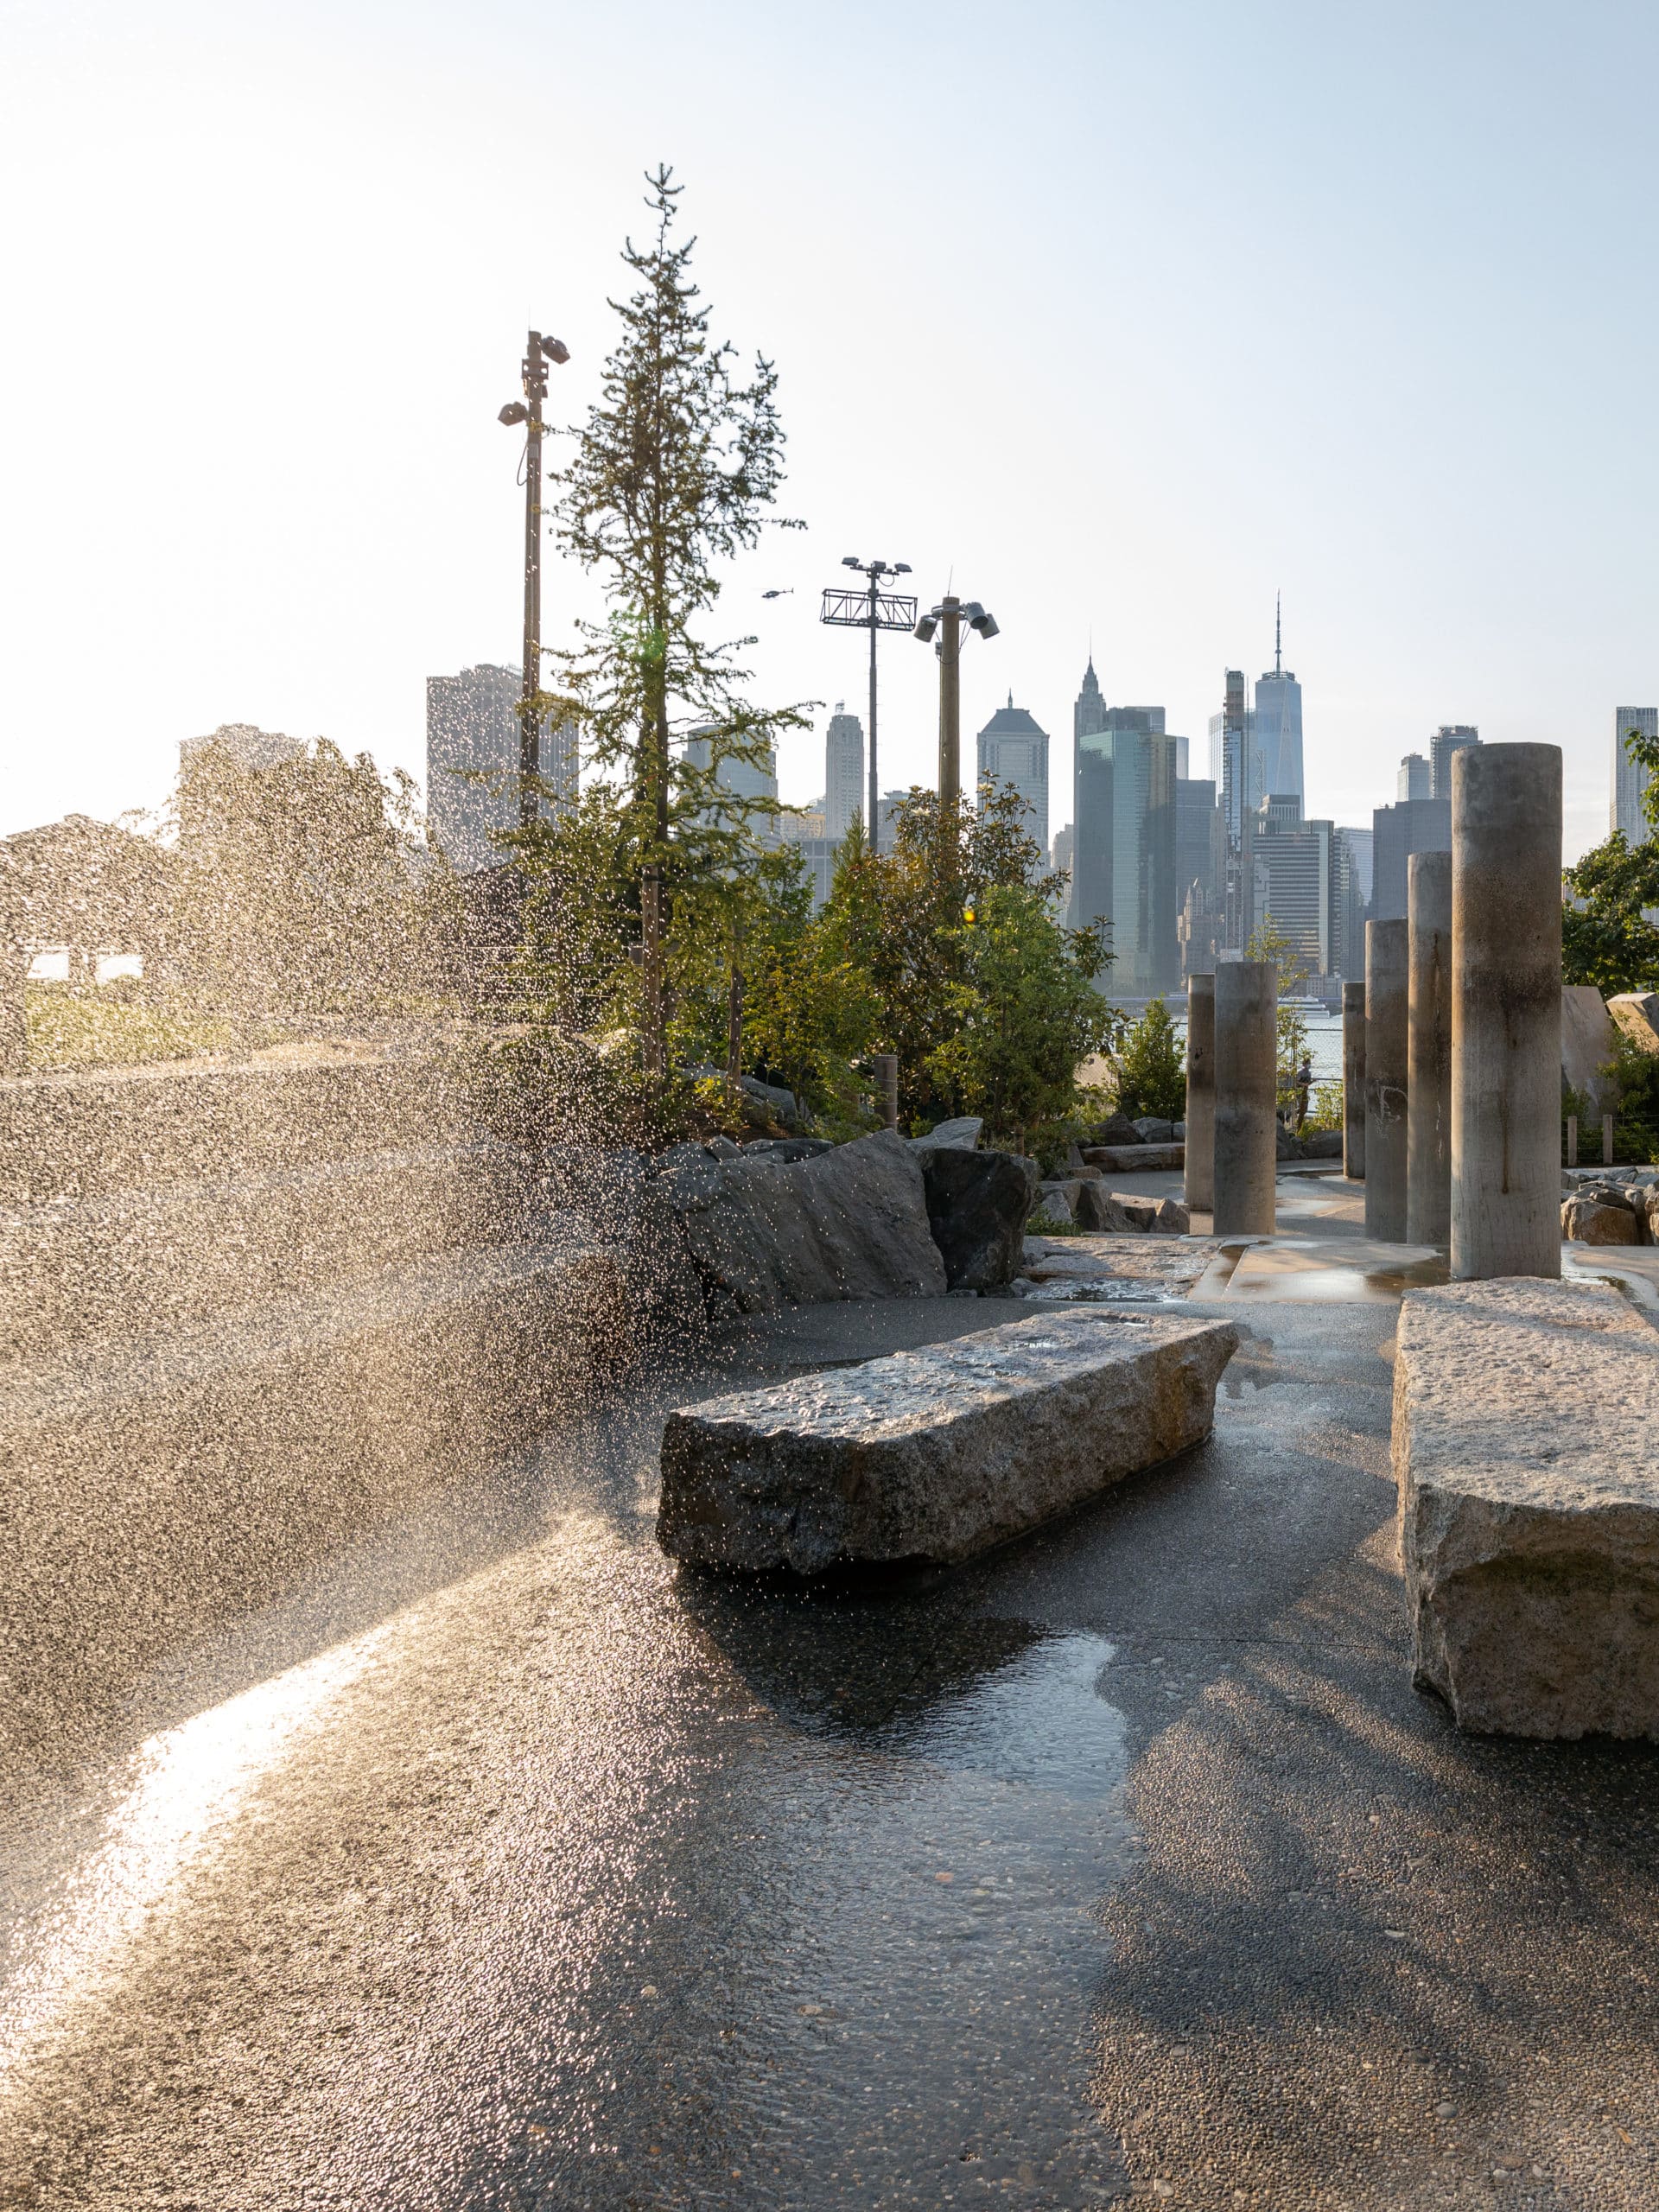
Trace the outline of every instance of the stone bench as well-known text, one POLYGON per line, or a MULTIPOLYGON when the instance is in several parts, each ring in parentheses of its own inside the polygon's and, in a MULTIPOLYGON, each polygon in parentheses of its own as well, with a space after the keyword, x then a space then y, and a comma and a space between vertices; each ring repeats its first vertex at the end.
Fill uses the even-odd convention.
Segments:
POLYGON ((1185 1162, 1185 1141, 1155 1145, 1084 1147, 1081 1152, 1084 1162, 1107 1173, 1168 1172, 1183 1169, 1185 1162))
POLYGON ((1459 1724, 1472 1730, 1549 1738, 1598 1733, 1659 1739, 1659 1337, 1628 1301, 1605 1285, 1516 1278, 1409 1292, 1403 1300, 1395 1356, 1393 1450, 1415 1681, 1446 1697, 1459 1724))
POLYGON ((1034 1318, 766 1389, 711 1401, 671 1414, 664 1437, 658 1540, 671 1555, 706 1567, 817 1573, 844 1562, 958 1561, 1036 1526, 1123 1478, 1198 1443, 1211 1429, 1217 1383, 1239 1339, 1231 1323, 1095 1311, 1034 1318))

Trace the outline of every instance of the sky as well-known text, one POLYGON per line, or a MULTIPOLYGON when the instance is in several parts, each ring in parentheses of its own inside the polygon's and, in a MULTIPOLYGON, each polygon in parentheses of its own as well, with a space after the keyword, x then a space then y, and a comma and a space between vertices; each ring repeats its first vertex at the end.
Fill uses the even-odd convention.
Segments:
MULTIPOLYGON (((910 562, 925 605, 951 586, 992 609, 1002 634, 964 652, 963 731, 1012 695, 1052 734, 1053 828, 1069 810, 1071 705, 1090 649, 1109 701, 1161 703, 1203 770, 1225 668, 1271 666, 1274 592, 1284 593, 1285 660, 1303 682, 1308 811, 1358 823, 1394 796, 1396 762, 1446 721, 1565 749, 1568 856, 1605 835, 1614 708, 1658 700, 1654 112, 1659 9, 1609 0, 1398 0, 1386 10, 1300 0, 915 6, 416 0, 242 1, 7 0, 0 7, 0 269, 9 335, 0 352, 0 829, 163 804, 181 739, 233 721, 311 736, 423 773, 425 677, 518 655, 520 440, 499 424, 531 323, 567 341, 550 419, 576 423, 595 393, 649 166, 674 165, 715 332, 777 361, 791 471, 779 511, 804 519, 730 571, 716 626, 747 634, 757 700, 820 702, 779 763, 786 798, 823 790, 822 726, 838 699, 862 712, 864 639, 818 624, 818 595, 848 554, 910 562)), ((882 642, 881 784, 932 780, 937 724, 932 653, 900 634, 882 642)), ((553 561, 543 588, 547 639, 594 604, 592 581, 553 561)))

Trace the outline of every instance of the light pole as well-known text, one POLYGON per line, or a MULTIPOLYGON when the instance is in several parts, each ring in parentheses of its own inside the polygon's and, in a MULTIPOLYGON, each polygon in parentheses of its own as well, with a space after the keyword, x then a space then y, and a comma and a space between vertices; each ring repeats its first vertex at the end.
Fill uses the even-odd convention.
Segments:
POLYGON ((879 850, 879 787, 877 758, 877 634, 880 630, 910 630, 916 620, 916 599, 880 590, 880 580, 885 576, 896 577, 911 573, 909 563, 889 564, 879 559, 865 564, 854 556, 844 556, 842 565, 868 576, 868 589, 824 588, 820 621, 837 626, 867 626, 869 632, 868 809, 867 825, 870 851, 879 850))
POLYGON ((979 601, 964 602, 949 593, 940 603, 914 624, 913 635, 924 643, 936 643, 940 668, 940 698, 938 777, 942 838, 951 818, 950 810, 960 804, 960 658, 963 622, 987 640, 999 634, 999 626, 979 601))
POLYGON ((542 441, 545 428, 540 411, 548 392, 547 365, 563 365, 571 358, 563 342, 530 330, 521 369, 524 402, 512 402, 500 409, 498 418, 504 425, 526 425, 523 667, 521 707, 519 809, 521 826, 528 828, 538 818, 539 799, 536 786, 540 775, 540 590, 542 441))

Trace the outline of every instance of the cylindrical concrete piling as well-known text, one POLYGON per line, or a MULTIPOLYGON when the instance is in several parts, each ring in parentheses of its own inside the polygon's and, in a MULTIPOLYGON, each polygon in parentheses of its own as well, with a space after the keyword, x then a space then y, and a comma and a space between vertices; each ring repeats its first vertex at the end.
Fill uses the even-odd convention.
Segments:
POLYGON ((1402 918, 1366 924, 1365 1222, 1367 1236, 1395 1243, 1406 1241, 1408 1186, 1407 1165, 1408 1061, 1408 922, 1402 918))
POLYGON ((1344 982, 1342 1007, 1343 1034, 1344 1174, 1351 1179, 1363 1179, 1364 1165, 1365 987, 1363 982, 1344 982))
POLYGON ((1268 1235, 1274 1231, 1277 1150, 1276 1125, 1277 1014, 1276 974, 1271 962, 1229 961, 1218 963, 1215 976, 1213 1232, 1217 1235, 1268 1235))
POLYGON ((1413 855, 1408 861, 1408 950, 1409 980, 1408 1080, 1407 1240, 1414 1243, 1445 1244, 1449 1239, 1451 1192, 1451 1020, 1452 931, 1452 855, 1446 851, 1413 855))
POLYGON ((1451 1274, 1456 1281, 1523 1275, 1558 1277, 1560 1270, 1560 1189, 1562 755, 1558 747, 1498 742, 1463 747, 1452 755, 1452 811, 1453 907, 1451 1274))
POLYGON ((1211 1211, 1214 1200, 1215 1069, 1215 975, 1201 972, 1189 976, 1186 1048, 1186 1095, 1185 1123, 1184 1195, 1188 1209, 1211 1211))

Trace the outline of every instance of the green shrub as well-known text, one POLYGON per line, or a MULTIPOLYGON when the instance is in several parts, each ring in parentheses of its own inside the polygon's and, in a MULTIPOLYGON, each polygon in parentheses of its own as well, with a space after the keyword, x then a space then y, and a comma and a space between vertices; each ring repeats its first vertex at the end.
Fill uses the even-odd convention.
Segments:
POLYGON ((1131 1120, 1147 1116, 1173 1122, 1184 1118, 1185 1103, 1185 1049, 1162 996, 1151 1000, 1138 1022, 1131 1028, 1117 1054, 1118 1109, 1131 1120))

